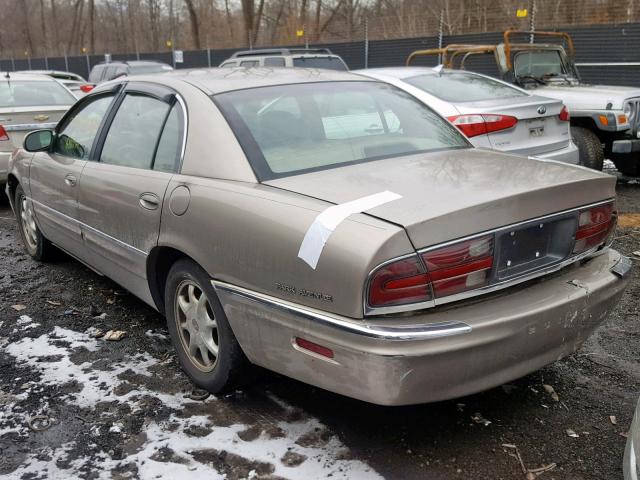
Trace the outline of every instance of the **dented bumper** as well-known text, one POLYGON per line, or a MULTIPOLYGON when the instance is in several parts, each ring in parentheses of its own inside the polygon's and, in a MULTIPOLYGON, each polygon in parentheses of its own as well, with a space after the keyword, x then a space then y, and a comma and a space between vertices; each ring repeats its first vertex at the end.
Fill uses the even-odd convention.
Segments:
POLYGON ((549 277, 458 305, 411 315, 358 320, 327 314, 218 282, 213 282, 234 332, 246 355, 254 363, 307 383, 351 397, 382 405, 403 405, 436 401, 463 396, 497 386, 530 373, 575 351, 604 320, 617 303, 628 281, 628 265, 617 251, 608 250, 585 263, 569 267, 549 277), (335 353, 331 360, 304 350, 294 344, 295 337, 301 337, 331 349, 335 353))

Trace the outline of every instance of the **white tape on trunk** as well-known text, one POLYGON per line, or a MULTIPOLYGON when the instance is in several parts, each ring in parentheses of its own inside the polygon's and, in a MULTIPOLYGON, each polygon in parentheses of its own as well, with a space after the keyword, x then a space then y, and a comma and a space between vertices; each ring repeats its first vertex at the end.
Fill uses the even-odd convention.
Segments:
POLYGON ((356 213, 360 213, 388 202, 402 198, 401 195, 389 191, 385 191, 348 202, 330 207, 319 214, 307 231, 301 245, 297 256, 304 261, 313 269, 315 269, 325 244, 332 233, 338 225, 350 215, 356 213))

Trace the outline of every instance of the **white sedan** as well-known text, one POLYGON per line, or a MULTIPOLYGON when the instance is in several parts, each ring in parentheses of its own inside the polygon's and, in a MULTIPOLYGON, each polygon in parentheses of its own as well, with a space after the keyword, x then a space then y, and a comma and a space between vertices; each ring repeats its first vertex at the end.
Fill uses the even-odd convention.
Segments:
POLYGON ((474 146, 493 149, 515 154, 556 160, 577 165, 579 159, 577 147, 571 142, 569 112, 560 100, 533 95, 522 89, 484 75, 465 71, 420 67, 390 67, 354 71, 354 73, 380 80, 398 87, 417 98, 450 121, 467 136, 474 146))

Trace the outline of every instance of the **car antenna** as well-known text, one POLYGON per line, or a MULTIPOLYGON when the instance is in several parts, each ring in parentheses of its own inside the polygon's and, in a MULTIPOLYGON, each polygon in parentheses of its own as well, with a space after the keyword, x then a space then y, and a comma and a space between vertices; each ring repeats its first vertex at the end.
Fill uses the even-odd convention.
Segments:
POLYGON ((8 70, 5 74, 5 78, 8 79, 12 78, 10 77, 10 73, 8 70))
POLYGON ((442 71, 444 69, 444 65, 442 64, 436 65, 438 66, 433 67, 433 71, 437 73, 439 77, 440 75, 441 77, 442 71))

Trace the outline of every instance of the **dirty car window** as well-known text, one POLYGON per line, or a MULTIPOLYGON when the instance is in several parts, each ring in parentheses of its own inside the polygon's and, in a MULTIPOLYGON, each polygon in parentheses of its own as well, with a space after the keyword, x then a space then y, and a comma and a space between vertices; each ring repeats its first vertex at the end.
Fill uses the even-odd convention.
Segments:
POLYGON ((233 129, 258 177, 263 180, 378 159, 442 149, 469 147, 469 143, 458 131, 430 109, 397 88, 377 82, 323 82, 315 83, 257 88, 220 94, 214 97, 233 129))
POLYGON ((420 75, 404 79, 404 81, 434 96, 449 102, 468 102, 485 100, 497 98, 502 98, 526 96, 526 93, 508 85, 482 76, 465 73, 455 72, 451 73, 444 73, 440 75, 430 74, 420 75))

